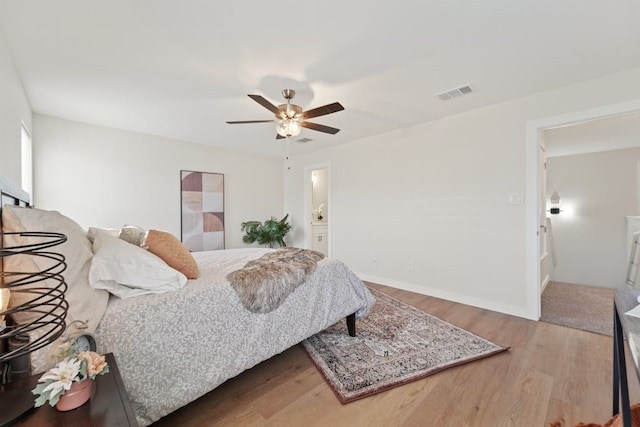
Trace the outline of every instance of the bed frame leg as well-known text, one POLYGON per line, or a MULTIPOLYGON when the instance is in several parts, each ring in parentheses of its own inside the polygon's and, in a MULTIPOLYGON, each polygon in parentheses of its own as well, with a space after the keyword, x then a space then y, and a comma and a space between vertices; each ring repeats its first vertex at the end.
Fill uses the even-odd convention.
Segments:
POLYGON ((346 317, 346 321, 348 332, 351 337, 355 337, 356 335, 356 324, 355 313, 352 313, 346 317))

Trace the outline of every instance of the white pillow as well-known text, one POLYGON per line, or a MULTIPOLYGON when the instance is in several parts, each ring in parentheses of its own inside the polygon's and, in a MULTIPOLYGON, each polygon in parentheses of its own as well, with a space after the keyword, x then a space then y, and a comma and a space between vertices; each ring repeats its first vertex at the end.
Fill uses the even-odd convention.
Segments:
POLYGON ((99 233, 95 235, 93 246, 94 255, 89 273, 89 281, 91 286, 97 289, 104 289, 121 298, 126 298, 138 295, 154 293, 160 293, 178 290, 186 284, 187 280, 185 275, 167 265, 162 259, 143 249, 118 238, 113 237, 103 233, 99 233))
POLYGON ((94 240, 96 235, 100 233, 105 233, 113 237, 118 237, 120 232, 120 229, 107 228, 89 227, 87 234, 87 239, 88 237, 89 241, 93 243, 94 240))
POLYGON ((118 237, 123 240, 129 243, 133 244, 137 246, 142 246, 145 237, 146 231, 140 227, 129 225, 124 225, 119 232, 118 237))

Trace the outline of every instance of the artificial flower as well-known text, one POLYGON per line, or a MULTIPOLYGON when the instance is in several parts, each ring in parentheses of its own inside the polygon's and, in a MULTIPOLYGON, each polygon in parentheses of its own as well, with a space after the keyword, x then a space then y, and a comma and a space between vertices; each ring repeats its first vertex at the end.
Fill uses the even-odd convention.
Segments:
POLYGON ((80 367, 81 363, 80 360, 65 358, 63 361, 43 375, 39 380, 39 382, 45 382, 48 380, 53 380, 56 382, 49 385, 48 389, 57 389, 58 387, 62 387, 66 390, 70 389, 71 384, 80 372, 80 367), (60 382, 60 386, 56 385, 60 382))
POLYGON ((82 361, 86 362, 87 375, 93 380, 97 374, 103 373, 103 371, 107 366, 105 357, 89 350, 88 352, 82 352, 78 354, 77 358, 82 361))
MULTIPOLYGON (((38 396, 35 401, 35 407, 41 406, 47 401, 54 407, 62 395, 69 390, 73 382, 79 382, 87 379, 94 380, 96 375, 101 375, 110 371, 104 357, 94 352, 81 352, 81 353, 65 358, 57 363, 55 367, 51 369, 41 376, 36 387, 31 393, 38 396)), ((69 349, 62 349, 65 351, 69 349)))

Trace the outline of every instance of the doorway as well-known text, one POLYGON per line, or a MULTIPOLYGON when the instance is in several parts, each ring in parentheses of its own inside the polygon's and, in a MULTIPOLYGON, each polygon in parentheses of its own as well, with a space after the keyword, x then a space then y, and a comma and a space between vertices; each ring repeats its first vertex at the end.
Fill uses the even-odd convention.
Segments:
POLYGON ((541 223, 541 205, 540 196, 544 182, 540 172, 542 159, 540 153, 540 147, 543 143, 542 138, 543 131, 552 128, 623 115, 640 112, 640 99, 635 101, 618 104, 562 115, 550 117, 544 119, 528 122, 526 126, 526 183, 526 200, 532 202, 527 206, 526 215, 526 259, 527 317, 538 321, 541 313, 541 283, 544 272, 541 267, 540 228, 547 224, 541 223))
POLYGON ((305 246, 309 249, 315 250, 322 253, 326 256, 330 256, 332 251, 331 227, 332 221, 332 216, 330 167, 329 164, 320 164, 305 167, 305 184, 305 246))

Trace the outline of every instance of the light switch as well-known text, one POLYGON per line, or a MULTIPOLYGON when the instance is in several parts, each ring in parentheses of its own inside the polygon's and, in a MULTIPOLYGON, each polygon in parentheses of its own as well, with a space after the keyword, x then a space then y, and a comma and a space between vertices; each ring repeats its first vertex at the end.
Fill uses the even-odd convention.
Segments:
POLYGON ((510 194, 509 197, 508 202, 509 200, 509 204, 514 205, 523 204, 524 202, 524 198, 522 194, 510 194))

